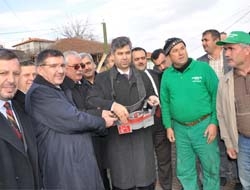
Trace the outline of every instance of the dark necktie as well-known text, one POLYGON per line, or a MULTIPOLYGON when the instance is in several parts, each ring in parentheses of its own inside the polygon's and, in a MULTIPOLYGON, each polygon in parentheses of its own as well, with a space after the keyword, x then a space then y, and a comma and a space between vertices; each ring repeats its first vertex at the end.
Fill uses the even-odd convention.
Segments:
POLYGON ((11 107, 9 102, 5 102, 4 106, 6 109, 6 111, 7 117, 10 123, 11 127, 19 139, 22 140, 22 133, 20 131, 20 129, 19 129, 13 113, 13 111, 11 107))
POLYGON ((129 75, 127 74, 122 74, 123 76, 129 80, 129 75))

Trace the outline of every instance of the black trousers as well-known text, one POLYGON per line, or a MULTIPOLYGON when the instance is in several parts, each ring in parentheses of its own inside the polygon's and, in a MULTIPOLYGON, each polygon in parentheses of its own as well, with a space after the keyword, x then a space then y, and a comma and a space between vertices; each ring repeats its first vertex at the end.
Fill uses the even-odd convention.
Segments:
POLYGON ((163 190, 171 190, 172 188, 172 177, 171 148, 171 144, 167 138, 166 135, 166 131, 162 123, 162 122, 161 118, 159 118, 155 117, 155 123, 153 127, 152 125, 154 146, 155 150, 158 169, 158 177, 160 185, 161 186, 163 190))
POLYGON ((121 189, 117 187, 115 187, 113 186, 112 190, 154 190, 155 188, 155 183, 150 184, 149 186, 141 187, 135 187, 127 189, 121 189))

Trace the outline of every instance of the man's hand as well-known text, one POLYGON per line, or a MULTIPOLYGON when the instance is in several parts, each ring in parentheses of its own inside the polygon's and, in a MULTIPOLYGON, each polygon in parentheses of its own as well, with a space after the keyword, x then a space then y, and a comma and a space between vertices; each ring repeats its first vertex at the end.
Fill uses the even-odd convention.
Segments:
POLYGON ((227 152, 228 156, 232 159, 237 159, 237 153, 235 149, 231 148, 227 148, 227 152))
POLYGON ((102 110, 102 115, 103 119, 105 117, 112 117, 117 118, 115 114, 108 110, 102 110))
POLYGON ((149 97, 147 103, 151 106, 155 106, 159 105, 159 98, 157 96, 153 95, 149 97))
POLYGON ((207 143, 210 144, 217 136, 217 130, 218 132, 217 126, 213 124, 209 124, 207 128, 204 133, 204 137, 207 137, 207 143))
POLYGON ((168 138, 171 143, 175 142, 175 137, 174 132, 172 128, 167 128, 166 133, 167 138, 168 138))
POLYGON ((106 128, 108 128, 114 125, 114 122, 117 121, 117 117, 112 112, 107 110, 103 110, 102 113, 102 117, 105 121, 106 125, 106 128))
POLYGON ((128 121, 129 114, 125 106, 122 105, 115 102, 112 105, 111 110, 118 118, 122 124, 127 123, 128 121))

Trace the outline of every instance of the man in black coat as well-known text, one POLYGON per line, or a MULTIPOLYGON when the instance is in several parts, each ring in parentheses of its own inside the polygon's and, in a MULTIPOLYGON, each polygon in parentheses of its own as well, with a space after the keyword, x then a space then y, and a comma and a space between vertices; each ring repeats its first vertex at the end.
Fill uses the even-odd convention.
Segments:
MULTIPOLYGON (((100 116, 102 115, 102 110, 92 109, 87 106, 86 98, 89 89, 92 88, 92 84, 94 80, 95 76, 95 64, 90 54, 84 53, 79 54, 75 51, 67 51, 63 53, 65 58, 66 67, 65 68, 65 77, 63 82, 61 86, 67 96, 72 95, 72 99, 76 106, 79 110, 87 112, 94 115, 100 116), (86 79, 82 77, 88 76, 86 79)), ((108 190, 110 189, 109 181, 108 179, 106 170, 104 170, 104 162, 103 155, 105 151, 105 137, 106 131, 104 131, 104 134, 99 134, 93 133, 92 136, 93 145, 98 165, 105 189, 108 190)), ((104 110, 103 114, 112 114, 110 111, 104 110)))
MULTIPOLYGON (((166 132, 162 122, 161 112, 160 110, 160 106, 158 106, 157 111, 154 117, 153 136, 155 150, 157 162, 158 170, 158 176, 159 182, 163 190, 168 190, 172 189, 172 177, 171 154, 171 145, 169 141, 166 136, 166 132)), ((153 86, 155 94, 159 97, 159 90, 161 73, 154 71, 156 70, 147 69, 147 54, 146 50, 140 47, 136 47, 132 49, 132 57, 133 65, 139 70, 141 70, 145 72, 149 78, 153 86)))
POLYGON ((1 125, 0 139, 0 189, 39 189, 39 177, 38 160, 36 142, 32 127, 29 118, 25 113, 20 104, 16 101, 13 98, 17 90, 17 84, 20 73, 20 65, 17 56, 12 51, 5 49, 0 49, 0 112, 1 110, 0 119, 0 127, 1 125), (5 112, 10 109, 13 117, 10 118, 10 114, 5 112), (10 105, 10 108, 4 108, 6 104, 10 105))
POLYGON ((129 113, 142 110, 143 108, 144 101, 148 101, 149 105, 153 105, 157 106, 159 104, 159 100, 155 95, 151 84, 147 76, 144 72, 137 70, 131 66, 131 51, 132 45, 128 37, 119 37, 114 39, 111 44, 111 51, 115 61, 115 66, 111 69, 105 72, 98 74, 95 79, 94 85, 89 94, 87 101, 93 106, 100 109, 111 110, 116 114, 120 121, 121 125, 116 126, 109 129, 109 133, 107 139, 107 155, 108 165, 110 169, 113 188, 113 190, 138 189, 150 190, 154 189, 155 175, 155 167, 154 152, 152 134, 152 129, 149 127, 146 128, 142 127, 131 132, 128 122, 129 113))

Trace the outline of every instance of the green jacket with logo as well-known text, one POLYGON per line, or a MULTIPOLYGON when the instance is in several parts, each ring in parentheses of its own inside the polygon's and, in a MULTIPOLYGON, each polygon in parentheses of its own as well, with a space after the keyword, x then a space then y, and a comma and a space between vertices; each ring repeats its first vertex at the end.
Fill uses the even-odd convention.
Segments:
POLYGON ((171 128, 171 119, 181 122, 191 122, 196 120, 207 114, 211 113, 211 123, 218 125, 216 114, 216 98, 218 83, 218 79, 213 69, 207 64, 203 62, 194 60, 189 58, 190 64, 183 72, 181 72, 172 67, 164 71, 162 78, 161 85, 160 95, 162 110, 162 115, 163 121, 165 128, 171 128))

